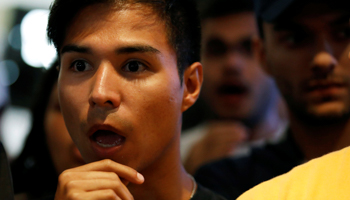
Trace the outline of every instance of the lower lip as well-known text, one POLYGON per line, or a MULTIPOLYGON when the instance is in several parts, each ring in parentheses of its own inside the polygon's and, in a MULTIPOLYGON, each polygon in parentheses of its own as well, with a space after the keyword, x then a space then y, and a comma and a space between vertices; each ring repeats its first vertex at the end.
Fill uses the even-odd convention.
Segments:
POLYGON ((93 149, 97 155, 97 156, 101 158, 101 159, 112 158, 113 155, 122 149, 123 145, 124 147, 125 139, 121 144, 111 147, 103 147, 100 145, 94 140, 90 139, 92 146, 93 149))
POLYGON ((313 95, 328 96, 338 95, 344 91, 345 91, 345 88, 343 87, 328 87, 326 88, 313 90, 308 92, 309 93, 313 95))
POLYGON ((229 95, 220 95, 219 97, 220 101, 221 101, 226 104, 239 104, 239 103, 244 101, 245 97, 245 95, 243 94, 234 94, 229 95))

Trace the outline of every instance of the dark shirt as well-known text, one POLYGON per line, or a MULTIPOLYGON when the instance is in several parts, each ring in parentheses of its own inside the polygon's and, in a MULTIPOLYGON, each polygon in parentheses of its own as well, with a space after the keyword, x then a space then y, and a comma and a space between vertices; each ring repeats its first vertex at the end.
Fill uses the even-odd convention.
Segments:
POLYGON ((3 200, 12 200, 14 199, 14 195, 13 191, 11 175, 10 168, 8 162, 6 153, 1 142, 0 143, 0 199, 3 200))
POLYGON ((204 187, 199 184, 198 185, 197 190, 195 194, 191 199, 192 200, 226 200, 225 198, 217 194, 216 194, 208 189, 204 187))
MULTIPOLYGON (((192 198, 189 200, 226 200, 225 198, 215 193, 204 187, 199 184, 197 184, 198 186, 196 192, 192 198)), ((50 196, 48 196, 44 198, 39 199, 41 200, 52 200, 54 199, 54 195, 50 196)), ((171 199, 170 197, 169 199, 171 199)))
POLYGON ((235 199, 246 191, 260 183, 285 173, 289 171, 296 166, 302 164, 304 161, 304 156, 303 154, 297 145, 290 131, 288 131, 286 137, 278 143, 272 144, 268 144, 262 147, 257 148, 253 148, 248 156, 237 158, 226 158, 203 166, 198 170, 194 176, 197 182, 217 193, 222 195, 228 199, 235 199))

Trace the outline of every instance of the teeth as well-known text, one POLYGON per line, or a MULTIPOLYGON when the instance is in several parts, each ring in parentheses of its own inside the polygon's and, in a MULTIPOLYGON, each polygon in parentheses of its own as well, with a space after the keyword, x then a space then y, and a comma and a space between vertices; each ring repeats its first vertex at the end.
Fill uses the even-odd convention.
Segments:
POLYGON ((119 145, 117 143, 111 144, 105 144, 100 141, 96 141, 97 144, 102 147, 107 148, 113 147, 119 145))
POLYGON ((100 146, 105 148, 109 148, 114 147, 120 145, 124 142, 125 138, 126 137, 121 136, 118 134, 111 131, 102 130, 98 130, 100 131, 97 131, 93 134, 92 139, 100 146))

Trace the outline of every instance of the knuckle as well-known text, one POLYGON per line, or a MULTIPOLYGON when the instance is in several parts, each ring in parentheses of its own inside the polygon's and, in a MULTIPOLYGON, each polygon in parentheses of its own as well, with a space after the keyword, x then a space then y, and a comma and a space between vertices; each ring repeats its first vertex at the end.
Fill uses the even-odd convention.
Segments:
POLYGON ((123 188, 123 184, 119 181, 115 181, 114 183, 113 181, 113 187, 117 189, 123 188))
POLYGON ((117 174, 112 172, 108 172, 109 179, 110 178, 114 180, 119 180, 120 179, 118 175, 117 174))
POLYGON ((60 174, 58 178, 59 182, 65 182, 65 181, 70 179, 71 175, 70 171, 66 170, 64 171, 60 174))
POLYGON ((75 187, 76 189, 78 185, 76 181, 70 181, 66 183, 66 188, 68 191, 74 189, 75 187))
POLYGON ((114 163, 112 160, 108 159, 104 159, 102 162, 104 166, 105 167, 109 169, 110 167, 111 169, 114 163))
POLYGON ((115 193, 114 190, 110 189, 109 189, 105 191, 104 192, 105 199, 109 199, 113 200, 118 199, 118 197, 115 193))
POLYGON ((67 200, 75 200, 79 199, 80 195, 79 193, 75 192, 71 192, 67 194, 67 200))

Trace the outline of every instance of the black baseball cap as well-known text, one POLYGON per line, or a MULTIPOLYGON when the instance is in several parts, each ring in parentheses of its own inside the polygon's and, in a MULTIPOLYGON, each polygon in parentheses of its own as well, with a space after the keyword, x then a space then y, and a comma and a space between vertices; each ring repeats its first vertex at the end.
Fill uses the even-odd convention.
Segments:
POLYGON ((268 22, 273 22, 279 19, 280 16, 285 13, 288 9, 289 8, 293 7, 293 10, 298 11, 296 10, 301 9, 302 5, 304 5, 308 3, 324 3, 328 5, 333 8, 343 8, 348 9, 350 10, 347 6, 349 6, 350 5, 349 0, 254 0, 254 8, 256 15, 259 20, 262 20, 268 22))
POLYGON ((272 22, 280 16, 283 12, 285 10, 296 0, 254 0, 254 6, 257 17, 267 22, 272 22))

